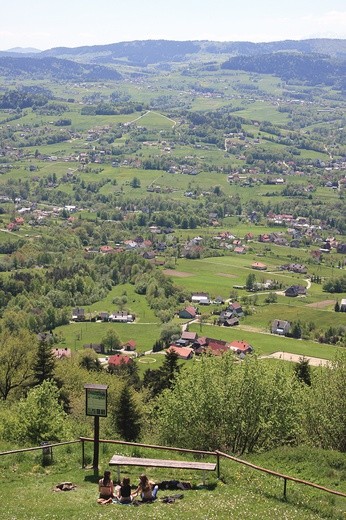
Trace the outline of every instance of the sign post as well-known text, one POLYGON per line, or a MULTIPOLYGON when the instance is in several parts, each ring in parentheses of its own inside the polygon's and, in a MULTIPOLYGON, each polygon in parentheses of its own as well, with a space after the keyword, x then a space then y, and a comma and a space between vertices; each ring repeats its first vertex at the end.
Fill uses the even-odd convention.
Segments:
POLYGON ((93 466, 94 472, 98 472, 99 460, 99 417, 107 417, 107 393, 108 385, 90 384, 85 384, 84 387, 86 391, 86 416, 94 416, 94 445, 93 466))

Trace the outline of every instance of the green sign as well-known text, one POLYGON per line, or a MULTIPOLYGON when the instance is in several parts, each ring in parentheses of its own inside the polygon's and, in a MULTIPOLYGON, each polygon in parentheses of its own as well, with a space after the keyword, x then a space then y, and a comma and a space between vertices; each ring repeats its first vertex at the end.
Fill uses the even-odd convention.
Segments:
POLYGON ((96 416, 107 417, 107 389, 86 388, 86 416, 96 416))

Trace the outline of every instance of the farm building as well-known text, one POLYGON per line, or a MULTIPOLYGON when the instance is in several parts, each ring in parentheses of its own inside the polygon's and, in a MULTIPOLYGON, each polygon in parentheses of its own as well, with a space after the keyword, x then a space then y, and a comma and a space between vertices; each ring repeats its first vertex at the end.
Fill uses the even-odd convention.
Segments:
POLYGON ((294 285, 292 286, 291 286, 285 290, 285 296, 291 297, 295 297, 299 296, 306 295, 306 288, 303 286, 298 285, 294 285))
POLYGON ((53 355, 58 359, 70 358, 71 356, 71 350, 68 348, 53 348, 52 351, 53 355))
POLYGON ((197 304, 205 305, 209 305, 211 302, 210 303, 210 298, 208 293, 193 293, 191 298, 191 302, 197 304))
POLYGON ((192 307, 193 306, 189 306, 179 312, 179 318, 188 319, 192 319, 196 318, 197 313, 196 308, 192 307))
POLYGON ((174 345, 171 345, 167 350, 168 353, 174 353, 179 357, 177 358, 187 360, 192 358, 194 351, 192 348, 186 347, 182 347, 174 345))
POLYGON ((79 307, 72 309, 72 320, 75 321, 84 321, 85 319, 85 312, 84 308, 77 308, 79 307))
POLYGON ((251 345, 244 341, 240 340, 235 340, 229 344, 229 348, 238 354, 245 354, 252 353, 254 349, 251 345))
POLYGON ((267 269, 267 265, 263 263, 259 262, 255 262, 251 265, 252 269, 259 270, 261 270, 262 271, 267 269))
POLYGON ((289 332, 290 328, 290 324, 288 321, 284 320, 274 320, 272 323, 271 330, 273 334, 285 335, 289 332))
POLYGON ((110 356, 108 360, 108 366, 111 367, 113 366, 114 367, 132 363, 133 361, 131 358, 131 357, 120 354, 117 354, 110 356))

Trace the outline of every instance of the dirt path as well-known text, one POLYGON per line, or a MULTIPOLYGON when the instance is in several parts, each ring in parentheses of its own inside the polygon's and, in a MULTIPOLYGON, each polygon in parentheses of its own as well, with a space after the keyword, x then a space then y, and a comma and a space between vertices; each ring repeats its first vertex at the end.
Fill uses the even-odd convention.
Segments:
POLYGON ((287 352, 282 352, 278 351, 280 352, 275 352, 269 355, 259 356, 259 359, 276 359, 293 362, 297 363, 303 358, 308 361, 310 365, 315 366, 328 366, 331 361, 321 358, 319 358, 294 354, 287 352))
POLYGON ((174 120, 165 115, 158 112, 154 112, 154 111, 149 110, 145 112, 145 113, 134 119, 125 123, 125 126, 127 126, 139 120, 150 113, 151 112, 159 114, 162 117, 172 122, 173 123, 172 128, 175 126, 176 126, 177 122, 174 120))
POLYGON ((307 304, 306 307, 309 307, 317 309, 322 309, 333 304, 335 304, 335 300, 323 300, 323 301, 307 304))

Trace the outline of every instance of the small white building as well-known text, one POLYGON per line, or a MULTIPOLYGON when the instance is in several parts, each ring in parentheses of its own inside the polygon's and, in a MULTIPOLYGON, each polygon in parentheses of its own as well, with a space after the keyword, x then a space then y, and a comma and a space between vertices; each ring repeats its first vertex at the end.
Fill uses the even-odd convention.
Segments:
POLYGON ((193 294, 191 298, 191 302, 194 303, 202 305, 210 305, 211 301, 210 300, 209 295, 205 294, 206 293, 203 293, 199 294, 193 294))

